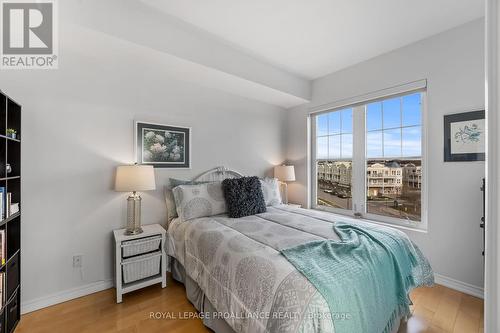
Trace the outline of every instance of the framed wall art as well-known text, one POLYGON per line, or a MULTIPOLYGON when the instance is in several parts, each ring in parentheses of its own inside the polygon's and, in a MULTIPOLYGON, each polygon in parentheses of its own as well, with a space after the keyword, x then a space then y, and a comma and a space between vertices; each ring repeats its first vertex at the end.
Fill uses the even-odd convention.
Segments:
POLYGON ((463 113, 447 115, 444 116, 444 162, 461 161, 485 161, 485 144, 486 140, 485 121, 485 110, 475 111, 463 113))
POLYGON ((191 128, 142 122, 138 121, 135 124, 135 142, 136 160, 138 164, 145 164, 160 168, 191 168, 191 128))

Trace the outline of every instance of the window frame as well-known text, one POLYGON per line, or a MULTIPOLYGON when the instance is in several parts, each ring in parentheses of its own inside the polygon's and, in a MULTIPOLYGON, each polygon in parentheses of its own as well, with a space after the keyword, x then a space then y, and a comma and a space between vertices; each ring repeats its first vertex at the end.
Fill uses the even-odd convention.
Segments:
POLYGON ((309 193, 309 206, 314 209, 350 216, 361 214, 361 218, 373 222, 387 225, 426 231, 428 227, 428 199, 427 182, 428 178, 427 147, 428 137, 427 130, 428 126, 427 97, 427 90, 425 86, 417 89, 403 90, 393 94, 382 95, 377 98, 369 98, 349 104, 345 104, 323 109, 309 114, 309 158, 309 168, 310 172, 308 189, 309 193), (369 213, 366 206, 367 182, 367 163, 370 159, 366 155, 366 117, 365 106, 370 103, 412 94, 413 93, 420 93, 421 99, 421 165, 422 172, 421 181, 421 221, 415 221, 369 213), (352 210, 346 209, 317 205, 317 194, 318 188, 317 181, 316 144, 316 120, 318 115, 342 110, 352 108, 352 117, 353 121, 352 128, 353 143, 352 162, 352 178, 351 182, 352 204, 352 210))

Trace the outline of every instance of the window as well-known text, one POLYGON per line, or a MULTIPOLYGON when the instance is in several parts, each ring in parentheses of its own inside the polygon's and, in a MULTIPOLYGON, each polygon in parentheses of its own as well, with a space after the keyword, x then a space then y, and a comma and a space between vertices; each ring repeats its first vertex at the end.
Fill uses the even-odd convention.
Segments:
POLYGON ((320 115, 316 119, 316 129, 317 134, 316 141, 316 148, 317 156, 316 161, 318 176, 318 190, 317 201, 318 205, 343 209, 352 209, 351 190, 353 144, 352 109, 344 109, 320 115))
POLYGON ((313 207, 348 214, 356 212, 375 220, 422 226, 422 214, 423 162, 422 146, 423 128, 423 104, 424 90, 405 94, 350 107, 318 114, 313 116, 313 190, 313 207))
POLYGON ((366 129, 366 164, 367 168, 366 191, 366 213, 417 221, 421 221, 421 177, 414 177, 418 172, 421 176, 421 139, 422 135, 421 112, 421 93, 416 93, 408 95, 367 104, 365 113, 366 129))

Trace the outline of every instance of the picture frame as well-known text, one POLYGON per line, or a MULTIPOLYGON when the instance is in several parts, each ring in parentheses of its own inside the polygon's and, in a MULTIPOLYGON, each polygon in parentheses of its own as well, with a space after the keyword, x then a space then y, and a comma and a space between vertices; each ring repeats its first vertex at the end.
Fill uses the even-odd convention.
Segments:
POLYGON ((444 162, 485 161, 485 144, 486 140, 485 121, 485 111, 481 110, 447 115, 444 116, 444 162))
POLYGON ((135 149, 136 163, 147 165, 151 165, 156 168, 166 168, 187 169, 191 169, 191 128, 187 127, 177 126, 139 121, 135 121, 135 149))

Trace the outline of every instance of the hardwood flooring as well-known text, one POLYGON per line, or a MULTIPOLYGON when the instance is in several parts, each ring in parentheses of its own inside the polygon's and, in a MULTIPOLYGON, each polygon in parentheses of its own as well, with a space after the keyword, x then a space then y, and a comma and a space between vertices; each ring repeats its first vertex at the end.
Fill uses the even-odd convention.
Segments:
MULTIPOLYGON (((169 277, 168 286, 163 289, 158 285, 147 288, 125 295, 121 304, 116 304, 114 289, 110 289, 23 315, 16 333, 52 333, 56 332, 83 333, 148 333, 183 332, 194 333, 211 331, 204 327, 200 319, 188 317, 195 315, 196 311, 186 298, 183 285, 174 281, 169 277), (167 315, 162 318, 152 318, 152 314, 158 316, 167 315)), ((437 285, 432 288, 420 288, 411 293, 413 315, 408 321, 400 327, 399 333, 438 332, 459 332, 470 333, 483 332, 483 300, 437 285)))

